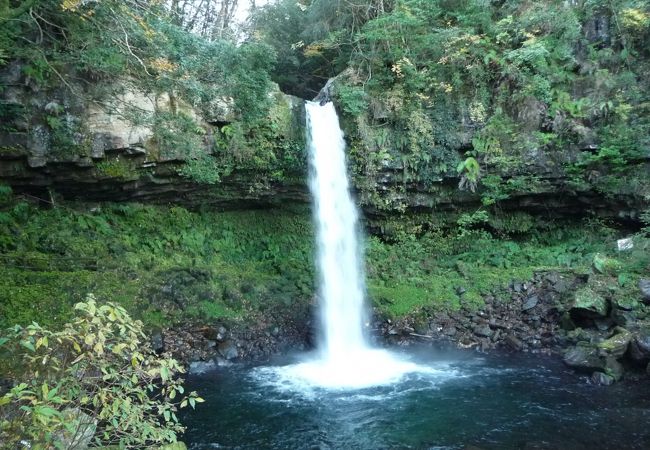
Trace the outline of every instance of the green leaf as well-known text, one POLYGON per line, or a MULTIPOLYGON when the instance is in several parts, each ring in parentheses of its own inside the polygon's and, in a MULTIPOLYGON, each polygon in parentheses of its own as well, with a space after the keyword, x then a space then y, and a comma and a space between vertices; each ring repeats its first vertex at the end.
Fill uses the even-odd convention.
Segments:
POLYGON ((57 417, 61 416, 61 413, 53 408, 46 406, 36 406, 33 410, 35 414, 41 415, 45 417, 57 417))
POLYGON ((36 350, 32 342, 27 340, 24 340, 20 342, 20 346, 21 345, 29 350, 33 352, 36 350))

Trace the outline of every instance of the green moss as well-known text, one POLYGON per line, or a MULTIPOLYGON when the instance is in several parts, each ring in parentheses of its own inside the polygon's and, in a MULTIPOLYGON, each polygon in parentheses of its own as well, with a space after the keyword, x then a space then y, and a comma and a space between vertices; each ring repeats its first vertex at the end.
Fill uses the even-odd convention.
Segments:
POLYGON ((585 287, 577 290, 574 299, 573 308, 582 310, 594 313, 603 317, 607 315, 608 309, 608 304, 606 299, 593 289, 590 287, 585 287))
POLYGON ((133 163, 127 160, 118 158, 116 159, 102 161, 96 164, 95 168, 99 176, 102 177, 116 178, 128 180, 138 178, 138 173, 133 163))
POLYGON ((439 307, 442 305, 449 308, 453 308, 458 305, 458 297, 449 285, 438 283, 432 283, 428 284, 424 287, 406 283, 386 286, 369 285, 369 294, 375 306, 383 313, 394 318, 406 315, 413 312, 422 307, 435 305, 439 307))

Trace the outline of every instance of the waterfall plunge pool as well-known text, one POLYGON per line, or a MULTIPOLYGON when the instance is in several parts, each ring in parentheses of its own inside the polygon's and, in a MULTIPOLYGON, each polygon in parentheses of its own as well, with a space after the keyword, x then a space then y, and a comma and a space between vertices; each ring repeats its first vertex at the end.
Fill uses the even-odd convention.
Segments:
POLYGON ((310 187, 314 198, 322 337, 318 352, 310 358, 300 357, 260 367, 234 366, 188 380, 188 386, 207 400, 197 411, 184 413, 183 420, 188 427, 184 440, 194 449, 231 448, 262 449, 468 449, 650 449, 650 390, 647 384, 631 385, 623 383, 607 388, 590 386, 560 365, 556 359, 520 356, 478 356, 474 353, 444 354, 430 350, 410 355, 373 348, 364 333, 364 280, 358 236, 358 213, 350 194, 346 171, 345 142, 333 104, 306 103, 310 166, 310 187))
POLYGON ((567 368, 556 358, 533 355, 478 355, 472 352, 444 353, 427 348, 403 357, 431 370, 406 373, 393 383, 362 389, 330 389, 297 383, 295 376, 282 368, 295 367, 297 358, 281 359, 265 366, 237 365, 199 376, 189 376, 186 387, 199 392, 207 401, 182 415, 188 429, 183 439, 191 449, 349 449, 457 449, 468 448, 491 449, 650 449, 650 382, 621 383, 608 387, 593 386, 567 368))

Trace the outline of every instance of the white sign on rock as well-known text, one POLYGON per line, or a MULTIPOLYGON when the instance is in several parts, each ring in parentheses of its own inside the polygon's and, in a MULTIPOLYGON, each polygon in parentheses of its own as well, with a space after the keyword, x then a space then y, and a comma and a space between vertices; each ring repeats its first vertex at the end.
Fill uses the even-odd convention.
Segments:
POLYGON ((621 239, 617 240, 617 247, 618 251, 623 251, 632 249, 634 247, 633 240, 632 238, 623 238, 625 239, 621 239))

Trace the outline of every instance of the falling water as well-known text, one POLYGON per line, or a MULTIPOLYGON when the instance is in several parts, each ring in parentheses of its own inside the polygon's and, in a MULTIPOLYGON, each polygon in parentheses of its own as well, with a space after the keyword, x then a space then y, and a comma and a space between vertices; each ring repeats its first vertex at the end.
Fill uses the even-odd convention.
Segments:
POLYGON ((403 360, 384 350, 371 348, 364 333, 364 279, 357 236, 357 211, 350 195, 346 171, 345 144, 336 112, 332 103, 321 105, 315 102, 307 102, 306 106, 311 172, 310 187, 314 198, 317 233, 319 284, 319 297, 323 336, 316 359, 282 368, 280 376, 292 385, 341 389, 359 388, 391 383, 397 381, 408 372, 426 372, 430 370, 403 360))
POLYGON ((349 192, 345 156, 345 143, 332 102, 321 106, 313 101, 306 104, 309 153, 311 168, 310 188, 314 199, 317 234, 319 281, 319 296, 321 300, 321 322, 323 330, 322 351, 324 359, 345 358, 368 348, 363 331, 364 317, 364 287, 357 233, 357 211, 349 192))

